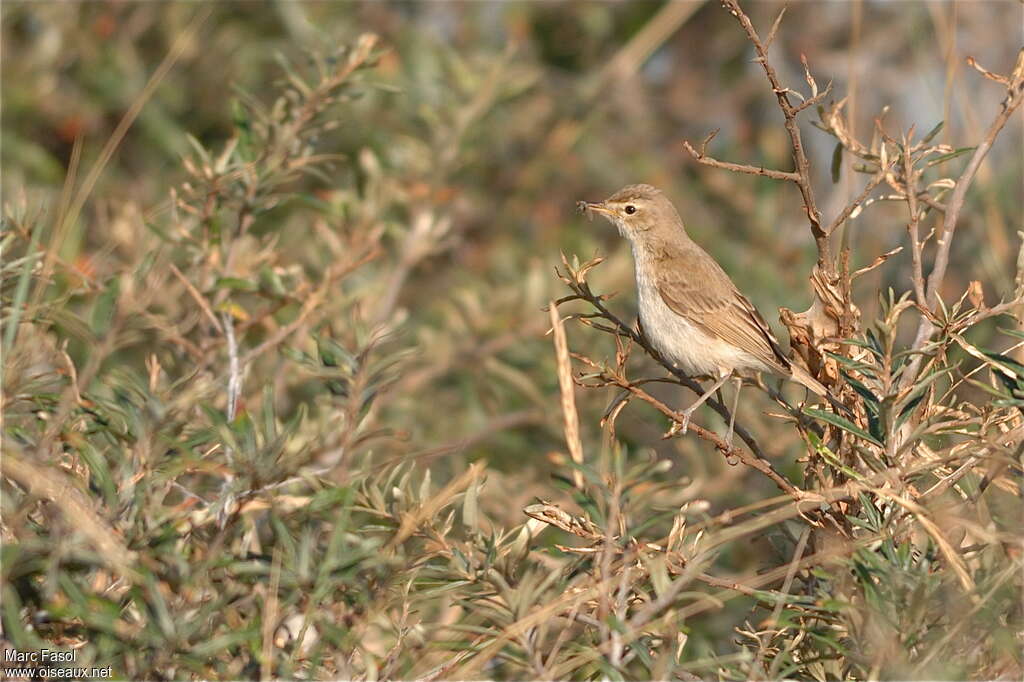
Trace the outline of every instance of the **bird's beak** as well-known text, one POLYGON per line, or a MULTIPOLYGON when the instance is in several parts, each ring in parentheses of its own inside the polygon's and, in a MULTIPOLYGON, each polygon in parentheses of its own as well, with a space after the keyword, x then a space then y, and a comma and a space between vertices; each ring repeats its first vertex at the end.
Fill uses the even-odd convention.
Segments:
POLYGON ((590 215, 594 212, 601 213, 607 215, 613 215, 613 211, 609 208, 605 206, 604 202, 595 202, 579 201, 577 204, 577 209, 582 213, 586 213, 590 215))

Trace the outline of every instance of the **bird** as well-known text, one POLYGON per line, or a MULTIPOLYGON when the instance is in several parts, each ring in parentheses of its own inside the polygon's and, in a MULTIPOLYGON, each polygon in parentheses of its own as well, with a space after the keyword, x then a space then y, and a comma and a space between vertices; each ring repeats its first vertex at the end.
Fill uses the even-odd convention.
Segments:
POLYGON ((836 405, 824 385, 785 354, 764 318, 723 269, 703 248, 691 239, 673 203, 662 191, 648 184, 633 184, 625 187, 602 202, 577 201, 577 208, 588 215, 599 214, 612 222, 629 242, 634 261, 640 325, 651 345, 669 362, 689 376, 710 376, 715 380, 710 388, 685 409, 666 437, 687 432, 691 414, 732 377, 737 385, 726 442, 732 447, 735 414, 744 373, 765 372, 793 380, 836 405))

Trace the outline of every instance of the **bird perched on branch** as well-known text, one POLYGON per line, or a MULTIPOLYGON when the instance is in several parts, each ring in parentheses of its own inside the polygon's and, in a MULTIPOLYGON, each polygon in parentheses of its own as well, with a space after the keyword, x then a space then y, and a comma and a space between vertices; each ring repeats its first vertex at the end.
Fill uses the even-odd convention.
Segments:
POLYGON ((581 211, 603 215, 629 240, 634 258, 640 320, 645 334, 662 356, 687 374, 712 376, 715 380, 709 389, 682 412, 683 418, 668 434, 686 433, 691 414, 732 376, 736 382, 736 392, 727 440, 731 446, 736 406, 742 385, 741 372, 769 372, 796 381, 836 405, 825 386, 785 355, 764 319, 713 258, 689 237, 673 204, 660 190, 648 184, 629 185, 602 202, 577 202, 581 211))

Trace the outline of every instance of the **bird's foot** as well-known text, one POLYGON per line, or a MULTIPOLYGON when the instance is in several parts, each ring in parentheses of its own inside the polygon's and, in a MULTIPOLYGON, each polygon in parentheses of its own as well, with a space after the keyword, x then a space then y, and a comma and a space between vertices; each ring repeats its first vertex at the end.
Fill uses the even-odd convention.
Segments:
POLYGON ((674 421, 670 429, 663 435, 662 439, 669 439, 678 434, 684 435, 688 432, 688 428, 690 420, 691 412, 690 410, 685 410, 681 413, 682 419, 674 421))

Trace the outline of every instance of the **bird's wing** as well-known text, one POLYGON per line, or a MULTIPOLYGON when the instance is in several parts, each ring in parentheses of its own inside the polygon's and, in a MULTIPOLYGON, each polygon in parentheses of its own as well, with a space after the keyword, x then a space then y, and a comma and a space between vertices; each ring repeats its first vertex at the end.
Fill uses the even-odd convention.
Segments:
POLYGON ((660 278, 658 284, 659 293, 668 307, 707 333, 749 353, 768 366, 783 374, 790 373, 791 363, 782 350, 766 322, 747 297, 739 292, 723 270, 706 254, 692 263, 685 274, 678 268, 667 269, 660 278))

